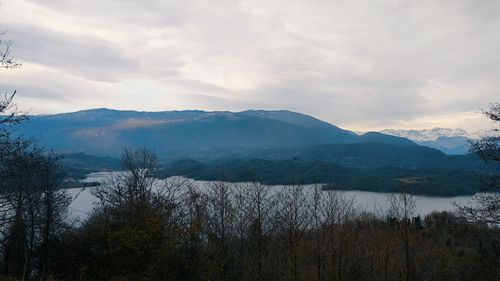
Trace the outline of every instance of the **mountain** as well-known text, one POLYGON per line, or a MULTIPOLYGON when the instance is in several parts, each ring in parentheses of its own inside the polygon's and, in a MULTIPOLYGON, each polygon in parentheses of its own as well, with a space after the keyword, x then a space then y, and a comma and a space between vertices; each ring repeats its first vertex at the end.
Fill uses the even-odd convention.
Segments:
POLYGON ((449 136, 443 136, 436 139, 437 140, 420 142, 419 145, 427 146, 433 148, 438 149, 448 154, 453 155, 458 155, 467 154, 469 150, 469 138, 465 137, 457 136, 447 137, 449 136))
POLYGON ((473 154, 463 155, 448 155, 436 149, 417 145, 413 146, 384 143, 355 143, 351 144, 331 144, 311 146, 298 152, 294 157, 298 159, 324 161, 337 164, 344 167, 348 167, 360 169, 377 169, 385 167, 391 167, 409 169, 436 169, 462 171, 490 172, 497 171, 499 165, 490 165, 481 160, 478 156, 473 154))
POLYGON ((381 133, 377 132, 368 132, 359 136, 361 142, 366 143, 384 143, 388 144, 407 145, 411 145, 415 146, 416 143, 406 138, 402 137, 394 136, 381 133))
MULTIPOLYGON (((203 180, 257 181, 275 184, 302 183, 330 183, 330 188, 396 192, 404 188, 416 193, 431 195, 448 195, 471 194, 482 188, 481 176, 498 171, 498 167, 489 167, 475 155, 448 155, 439 150, 420 145, 407 138, 376 132, 370 132, 359 135, 310 116, 288 111, 249 110, 240 112, 208 112, 196 110, 182 111, 150 112, 124 111, 105 109, 94 109, 70 113, 32 116, 29 122, 16 126, 17 133, 38 139, 41 145, 62 154, 62 164, 69 176, 75 179, 80 178, 91 172, 120 169, 120 162, 117 158, 125 147, 146 147, 154 149, 162 161, 162 176, 180 175, 203 180)), ((437 142, 447 137, 441 136, 432 141, 437 142)), ((420 138, 421 143, 428 142, 420 138)))
POLYGON ((417 145, 408 139, 372 132, 361 136, 310 116, 288 111, 274 111, 250 110, 239 112, 208 112, 196 110, 155 112, 122 111, 107 109, 94 109, 70 113, 32 116, 29 122, 17 127, 18 134, 38 138, 43 146, 57 151, 70 153, 79 152, 101 156, 118 156, 124 147, 147 147, 155 149, 161 158, 170 158, 175 159, 205 155, 222 156, 250 153, 255 150, 277 149, 284 150, 323 144, 378 142, 411 145, 417 145))
POLYGON ((468 132, 460 128, 453 129, 445 128, 432 128, 434 129, 414 130, 407 130, 391 129, 381 130, 380 133, 406 138, 411 140, 420 145, 438 149, 450 155, 465 154, 468 152, 469 144, 468 140, 472 137, 468 132))
POLYGON ((446 128, 432 128, 434 129, 412 130, 390 129, 381 130, 380 132, 385 134, 407 138, 419 143, 427 141, 433 141, 441 137, 462 137, 466 138, 469 136, 468 132, 463 129, 459 128, 454 129, 446 128))

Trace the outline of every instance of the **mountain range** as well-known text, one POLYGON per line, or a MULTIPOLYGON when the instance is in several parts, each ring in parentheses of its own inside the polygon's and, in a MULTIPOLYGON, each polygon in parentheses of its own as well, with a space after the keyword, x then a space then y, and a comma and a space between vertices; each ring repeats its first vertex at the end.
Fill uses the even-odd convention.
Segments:
POLYGON ((161 176, 180 175, 202 180, 256 181, 275 184, 302 183, 330 183, 330 188, 394 192, 405 188, 416 193, 431 195, 450 195, 471 194, 480 190, 482 177, 499 170, 486 164, 474 155, 447 155, 443 151, 422 145, 432 141, 456 136, 441 136, 433 130, 435 138, 416 138, 417 133, 395 132, 368 132, 360 135, 307 115, 288 111, 249 110, 240 112, 209 112, 197 110, 154 112, 123 111, 107 109, 94 109, 69 113, 31 116, 29 122, 15 126, 17 134, 38 139, 41 145, 64 155, 63 164, 71 177, 82 177, 89 172, 120 169, 118 157, 125 147, 146 147, 155 150, 162 163, 161 176), (412 137, 414 141, 402 136, 412 137))
POLYGON ((413 141, 400 137, 374 132, 359 135, 306 115, 288 111, 274 111, 250 110, 239 112, 208 112, 195 110, 183 111, 150 112, 122 111, 105 109, 95 109, 70 113, 32 116, 29 122, 17 127, 18 132, 26 136, 38 138, 43 146, 61 152, 81 152, 101 156, 118 156, 124 147, 134 147, 145 146, 156 150, 162 159, 172 159, 212 153, 219 151, 226 153, 274 149, 292 149, 314 145, 337 143, 354 143, 377 142, 406 145, 416 145, 413 141))
POLYGON ((381 130, 380 133, 406 138, 411 140, 420 145, 438 149, 448 154, 455 155, 467 154, 469 147, 469 140, 473 139, 476 137, 461 128, 452 129, 448 128, 432 128, 434 129, 412 130, 390 129, 381 130))

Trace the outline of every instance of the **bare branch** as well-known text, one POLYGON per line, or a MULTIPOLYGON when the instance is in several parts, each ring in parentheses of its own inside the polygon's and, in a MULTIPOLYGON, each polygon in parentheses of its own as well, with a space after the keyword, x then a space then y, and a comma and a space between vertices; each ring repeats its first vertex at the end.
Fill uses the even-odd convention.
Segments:
POLYGON ((11 55, 11 47, 13 43, 12 41, 4 41, 0 40, 0 49, 1 47, 0 54, 0 68, 9 69, 15 68, 21 66, 22 64, 16 61, 11 55))

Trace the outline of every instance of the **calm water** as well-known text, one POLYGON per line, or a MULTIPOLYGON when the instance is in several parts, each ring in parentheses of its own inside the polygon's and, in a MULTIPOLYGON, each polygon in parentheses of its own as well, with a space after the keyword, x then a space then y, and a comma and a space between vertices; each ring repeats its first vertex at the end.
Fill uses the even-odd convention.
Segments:
MULTIPOLYGON (((415 196, 416 200, 416 206, 415 213, 424 216, 434 211, 454 211, 455 207, 452 203, 466 204, 473 196, 441 197, 415 196)), ((374 212, 378 214, 384 214, 388 209, 388 194, 362 191, 342 191, 342 193, 349 197, 353 197, 355 199, 358 209, 374 212)), ((70 210, 73 217, 83 219, 92 211, 96 198, 91 195, 90 187, 83 190, 78 188, 68 189, 76 198, 70 206, 70 210)), ((94 173, 87 176, 85 182, 104 182, 112 173, 94 173)), ((191 181, 201 190, 205 189, 208 182, 204 181, 191 181)), ((284 186, 268 186, 274 190, 280 190, 284 186)), ((305 188, 312 188, 312 186, 306 186, 305 188)))

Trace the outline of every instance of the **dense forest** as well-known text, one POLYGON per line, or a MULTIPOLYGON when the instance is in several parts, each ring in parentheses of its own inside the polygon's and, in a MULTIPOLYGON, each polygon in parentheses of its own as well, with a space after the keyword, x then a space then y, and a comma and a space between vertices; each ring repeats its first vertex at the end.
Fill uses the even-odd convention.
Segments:
POLYGON ((340 190, 358 190, 380 192, 398 192, 405 189, 413 194, 419 194, 431 196, 446 196, 471 195, 484 189, 484 182, 488 177, 488 173, 483 172, 466 171, 437 168, 415 168, 390 166, 370 168, 358 168, 341 166, 328 161, 314 160, 288 159, 278 160, 255 159, 247 160, 223 160, 206 162, 189 159, 185 159, 166 165, 161 172, 161 177, 178 176, 184 176, 199 180, 212 180, 238 182, 256 181, 270 185, 289 184, 307 184, 326 183, 325 188, 340 190))

